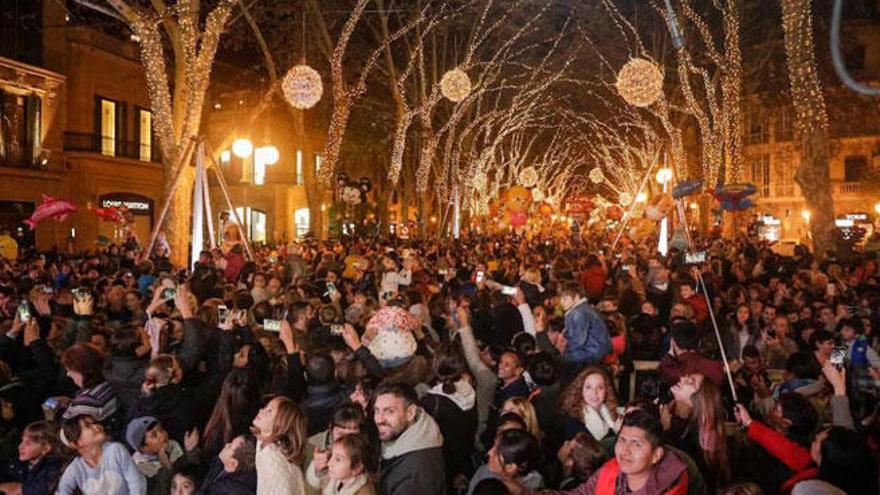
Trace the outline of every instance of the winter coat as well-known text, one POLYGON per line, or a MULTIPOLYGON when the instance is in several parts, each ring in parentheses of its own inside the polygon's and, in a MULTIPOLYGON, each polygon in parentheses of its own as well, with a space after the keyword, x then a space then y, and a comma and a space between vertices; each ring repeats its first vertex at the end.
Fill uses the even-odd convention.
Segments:
POLYGON ((437 424, 431 416, 419 407, 415 422, 393 441, 382 442, 379 494, 384 495, 444 495, 446 491, 446 475, 443 457, 443 437, 437 424))
MULTIPOLYGON (((687 466, 677 455, 670 451, 666 451, 661 459, 654 467, 654 471, 648 481, 647 485, 637 492, 640 495, 687 495, 689 479, 687 472, 687 466)), ((590 477, 588 481, 572 490, 564 491, 543 491, 541 495, 622 495, 628 493, 626 474, 622 473, 616 458, 612 458, 590 477)))
POLYGON ((309 385, 306 389, 305 396, 300 403, 308 418, 308 435, 310 436, 328 428, 332 419, 335 410, 342 404, 348 401, 348 392, 337 383, 322 385, 309 385))
POLYGON ((258 440, 256 458, 257 488, 257 495, 305 495, 305 482, 301 468, 287 460, 277 445, 273 444, 263 446, 258 440))
POLYGON ((562 355, 562 361, 568 363, 598 363, 607 355, 611 353, 612 349, 609 332, 603 321, 586 300, 582 300, 566 311, 564 333, 567 343, 566 349, 562 355))
POLYGON ((474 450, 474 441, 478 424, 478 414, 476 406, 476 392, 469 382, 463 379, 455 383, 455 391, 451 394, 444 393, 442 383, 434 387, 421 399, 421 407, 432 416, 438 425, 443 437, 443 455, 446 466, 447 482, 450 487, 452 481, 458 475, 470 476, 473 470, 471 457, 474 450))
POLYGON ((237 280, 240 273, 244 266, 245 262, 244 258, 241 254, 234 251, 231 251, 225 255, 227 263, 224 272, 224 277, 227 282, 233 283, 237 280))
POLYGON ((63 459, 52 456, 44 456, 33 466, 26 462, 20 462, 17 458, 4 467, 2 472, 3 480, 20 482, 22 495, 40 495, 53 493, 60 477, 65 464, 63 459))
POLYGON ((748 429, 748 438, 760 445, 789 469, 792 475, 779 486, 779 491, 787 494, 798 482, 817 477, 819 472, 814 463, 809 449, 791 440, 781 433, 770 428, 758 421, 752 421, 748 429))
POLYGON ((104 371, 105 379, 109 382, 116 394, 119 400, 126 411, 131 410, 140 395, 140 391, 145 377, 145 370, 149 362, 149 357, 145 357, 141 358, 133 356, 111 356, 105 366, 104 371))
POLYGON ((223 469, 222 463, 215 459, 201 487, 197 493, 199 495, 255 495, 257 484, 257 475, 255 470, 241 471, 230 473, 223 469))
POLYGON ((153 390, 151 394, 140 397, 127 415, 126 425, 135 418, 146 416, 153 416, 157 418, 166 430, 171 438, 183 444, 185 433, 198 426, 202 407, 198 402, 204 400, 185 388, 177 384, 169 384, 153 390))

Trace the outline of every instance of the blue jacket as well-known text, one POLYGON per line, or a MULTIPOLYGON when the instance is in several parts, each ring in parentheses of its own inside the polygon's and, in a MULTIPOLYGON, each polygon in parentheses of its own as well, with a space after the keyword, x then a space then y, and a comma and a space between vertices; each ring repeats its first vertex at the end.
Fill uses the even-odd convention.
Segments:
POLYGON ((565 315, 565 326, 564 333, 567 343, 566 349, 562 356, 563 361, 569 363, 598 363, 607 355, 611 353, 612 349, 610 337, 606 326, 600 317, 585 299, 567 311, 565 315))

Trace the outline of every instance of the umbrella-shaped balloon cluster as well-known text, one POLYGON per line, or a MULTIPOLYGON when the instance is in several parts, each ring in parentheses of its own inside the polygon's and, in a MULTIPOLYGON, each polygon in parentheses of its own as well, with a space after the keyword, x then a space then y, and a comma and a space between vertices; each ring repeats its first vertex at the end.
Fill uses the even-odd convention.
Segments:
POLYGON ((729 211, 741 211, 753 206, 753 201, 747 197, 755 194, 757 190, 755 185, 750 183, 735 183, 721 186, 715 190, 713 195, 719 203, 722 210, 729 211))

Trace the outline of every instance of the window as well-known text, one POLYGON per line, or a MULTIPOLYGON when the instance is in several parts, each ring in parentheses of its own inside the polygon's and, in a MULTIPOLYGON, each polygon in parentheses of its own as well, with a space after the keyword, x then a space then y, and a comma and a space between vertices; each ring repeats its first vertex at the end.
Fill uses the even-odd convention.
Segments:
POLYGON ((33 164, 41 149, 41 101, 38 95, 25 95, 0 92, 0 163, 19 166, 33 164))
POLYGON ((748 114, 748 144, 759 144, 767 142, 767 126, 765 113, 759 107, 753 107, 748 114))
POLYGON ((757 187, 758 193, 761 197, 765 197, 769 196, 770 190, 770 162, 769 155, 763 154, 765 155, 758 155, 751 160, 750 165, 751 180, 757 187))
POLYGON ((302 238, 309 232, 310 224, 310 212, 309 208, 296 209, 294 213, 295 231, 296 238, 302 238))
POLYGON ((258 153, 254 153, 253 166, 254 167, 253 174, 254 181, 252 182, 256 185, 264 185, 266 176, 266 163, 258 153))
POLYGON ((149 110, 139 109, 138 112, 138 132, 139 154, 139 159, 143 161, 151 161, 152 157, 152 114, 149 110))
POLYGON ((793 133, 792 110, 789 106, 778 107, 776 114, 775 139, 777 142, 784 141, 789 141, 793 139, 793 133))
POLYGON ((256 242, 265 243, 267 240, 267 216, 265 212, 255 209, 247 208, 250 212, 250 227, 249 232, 251 241, 256 242))
POLYGON ((796 168, 796 164, 792 161, 781 157, 773 160, 773 184, 774 196, 787 197, 795 196, 794 172, 796 168))
POLYGON ((116 103, 112 101, 102 99, 100 102, 100 131, 101 141, 100 150, 102 154, 114 157, 116 150, 116 103))
POLYGON ((318 176, 321 169, 323 163, 323 159, 322 155, 316 153, 315 156, 315 176, 318 176))
POLYGON ((220 158, 220 162, 223 164, 229 164, 231 161, 231 152, 230 150, 226 150, 222 152, 221 153, 220 158))
POLYGON ((299 186, 304 185, 303 170, 303 154, 302 150, 296 150, 296 180, 295 184, 299 186))
POLYGON ((867 167, 867 159, 863 156, 846 156, 844 164, 844 182, 858 182, 862 177, 863 173, 867 167))

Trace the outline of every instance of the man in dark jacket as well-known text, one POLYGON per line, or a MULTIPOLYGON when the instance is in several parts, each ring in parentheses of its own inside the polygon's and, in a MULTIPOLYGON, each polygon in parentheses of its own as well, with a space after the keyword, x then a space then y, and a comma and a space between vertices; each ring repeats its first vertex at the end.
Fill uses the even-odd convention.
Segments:
POLYGON ((442 448, 443 438, 439 428, 433 418, 418 406, 416 393, 411 387, 393 384, 383 384, 375 391, 374 418, 382 445, 379 491, 380 495, 444 495, 446 491, 446 479, 442 448))
POLYGON ((333 359, 327 353, 317 353, 307 358, 305 373, 308 383, 305 389, 305 393, 300 404, 306 413, 308 420, 308 435, 312 435, 328 428, 334 412, 340 405, 348 401, 348 392, 335 380, 335 368, 333 359))
POLYGON ((257 475, 256 477, 255 462, 256 445, 254 437, 249 436, 238 436, 228 443, 224 447, 212 464, 203 484, 199 491, 199 495, 253 495, 256 491, 257 475))

